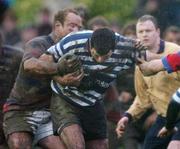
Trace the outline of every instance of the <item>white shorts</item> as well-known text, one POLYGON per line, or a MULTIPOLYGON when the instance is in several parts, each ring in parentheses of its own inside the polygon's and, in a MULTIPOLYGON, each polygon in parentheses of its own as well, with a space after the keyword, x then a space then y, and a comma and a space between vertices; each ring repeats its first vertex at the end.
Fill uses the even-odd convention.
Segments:
POLYGON ((31 116, 26 117, 27 122, 32 125, 31 126, 31 127, 33 131, 34 137, 34 143, 32 144, 37 144, 40 140, 46 137, 53 135, 53 130, 52 126, 51 113, 47 111, 36 111, 32 112, 31 116))

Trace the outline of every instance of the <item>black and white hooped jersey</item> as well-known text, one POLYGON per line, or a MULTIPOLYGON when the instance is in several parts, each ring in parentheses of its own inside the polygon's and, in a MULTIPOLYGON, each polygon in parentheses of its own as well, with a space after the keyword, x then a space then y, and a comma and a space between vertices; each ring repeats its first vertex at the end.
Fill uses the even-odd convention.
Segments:
POLYGON ((101 63, 97 63, 93 58, 90 53, 88 49, 88 43, 93 31, 87 30, 78 32, 74 33, 71 33, 65 37, 59 42, 55 45, 51 47, 46 51, 53 56, 56 62, 57 62, 60 57, 65 54, 69 52, 74 54, 78 56, 82 62, 83 68, 85 75, 83 85, 85 86, 81 87, 81 85, 78 87, 63 86, 53 80, 51 82, 51 87, 54 92, 58 94, 62 97, 68 102, 75 105, 84 106, 94 106, 95 102, 103 99, 103 95, 112 82, 117 78, 117 76, 122 70, 130 68, 134 63, 133 57, 127 56, 122 56, 125 51, 130 50, 133 52, 132 47, 126 46, 126 43, 131 43, 133 40, 120 35, 116 33, 116 42, 118 43, 115 49, 112 54, 112 56, 105 61, 101 63))

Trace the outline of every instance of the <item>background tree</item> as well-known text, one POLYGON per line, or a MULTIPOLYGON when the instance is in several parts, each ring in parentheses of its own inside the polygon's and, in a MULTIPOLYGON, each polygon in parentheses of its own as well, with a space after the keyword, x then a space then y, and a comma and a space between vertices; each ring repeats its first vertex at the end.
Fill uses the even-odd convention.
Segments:
POLYGON ((91 17, 93 17, 97 15, 101 15, 105 16, 108 20, 117 20, 119 23, 124 24, 128 22, 129 21, 134 19, 133 12, 136 6, 136 3, 138 3, 134 0, 73 0, 77 3, 83 3, 88 6, 90 18, 91 17))
POLYGON ((14 6, 13 4, 12 9, 14 9, 17 15, 18 19, 19 25, 22 26, 26 24, 33 24, 35 22, 38 11, 39 13, 40 7, 41 9, 43 5, 42 4, 42 0, 17 0, 14 2, 14 6))

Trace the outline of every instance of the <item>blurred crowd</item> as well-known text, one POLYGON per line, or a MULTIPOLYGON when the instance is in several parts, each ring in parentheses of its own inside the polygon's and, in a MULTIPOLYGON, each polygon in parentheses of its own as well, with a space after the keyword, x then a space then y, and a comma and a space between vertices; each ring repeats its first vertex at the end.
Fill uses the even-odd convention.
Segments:
MULTIPOLYGON (((18 19, 14 11, 6 5, 1 5, 0 28, 3 32, 4 38, 4 43, 7 44, 22 48, 25 43, 34 37, 42 35, 46 35, 51 32, 52 24, 52 12, 47 8, 42 8, 36 16, 38 21, 34 24, 27 24, 19 29, 18 23, 18 19)), ((160 1, 154 0, 140 0, 137 2, 137 6, 134 11, 135 19, 145 14, 149 14, 154 16, 158 21, 161 32, 161 37, 166 40, 178 43, 180 42, 179 40, 180 13, 178 8, 180 7, 180 2, 176 0, 158 0, 160 1)), ((89 18, 89 11, 87 7, 83 5, 77 5, 77 9, 81 15, 84 19, 84 29, 90 29, 94 30, 100 27, 105 26, 111 27, 114 31, 126 35, 130 36, 135 37, 136 33, 135 28, 135 22, 130 22, 126 24, 121 23, 114 21, 109 21, 103 16, 96 16, 92 18, 89 18)))
MULTIPOLYGON (((134 67, 131 70, 120 73, 117 81, 114 85, 113 88, 106 93, 104 102, 105 102, 106 113, 107 115, 108 133, 109 143, 110 149, 140 149, 147 131, 155 121, 157 115, 154 109, 150 109, 137 121, 129 124, 124 136, 119 139, 115 133, 115 129, 118 121, 122 116, 125 111, 131 106, 136 95, 134 87, 134 67)), ((52 23, 51 19, 52 13, 48 8, 42 8, 39 12, 38 17, 38 23, 34 24, 28 24, 20 29, 18 26, 18 19, 14 11, 10 8, 1 8, 3 12, 3 16, 1 16, 0 30, 2 34, 2 39, 0 40, 3 45, 7 45, 12 46, 16 48, 23 53, 25 44, 30 40, 38 36, 47 35, 51 33, 52 29, 52 23)), ((175 0, 139 0, 137 7, 134 11, 137 18, 145 14, 150 14, 157 18, 160 27, 161 33, 161 39, 172 42, 180 45, 180 2, 175 0)), ((86 7, 74 7, 80 14, 83 20, 83 25, 82 30, 85 29, 95 30, 104 27, 108 27, 117 32, 127 37, 136 39, 136 22, 129 22, 126 24, 121 23, 121 25, 116 22, 112 22, 107 19, 103 16, 99 15, 92 18, 88 18, 88 11, 86 7)))

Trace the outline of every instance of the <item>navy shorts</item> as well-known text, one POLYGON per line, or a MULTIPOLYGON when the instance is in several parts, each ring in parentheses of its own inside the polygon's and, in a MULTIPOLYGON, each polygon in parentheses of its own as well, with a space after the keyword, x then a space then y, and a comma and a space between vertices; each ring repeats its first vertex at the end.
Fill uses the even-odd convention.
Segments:
POLYGON ((148 131, 145 138, 144 143, 143 149, 167 149, 167 147, 170 141, 173 140, 180 140, 180 133, 179 133, 180 131, 177 132, 172 135, 165 137, 159 138, 161 137, 157 137, 157 135, 159 131, 164 126, 166 122, 166 118, 161 116, 158 116, 155 122, 152 126, 148 131))
POLYGON ((100 102, 95 102, 97 103, 93 106, 87 107, 77 107, 72 105, 67 102, 62 98, 58 95, 54 93, 51 100, 51 105, 53 125, 54 135, 61 134, 61 133, 64 128, 73 124, 77 124, 80 125, 83 131, 83 134, 86 141, 91 140, 102 139, 106 139, 107 137, 107 129, 106 118, 105 114, 104 105, 102 101, 100 102))

